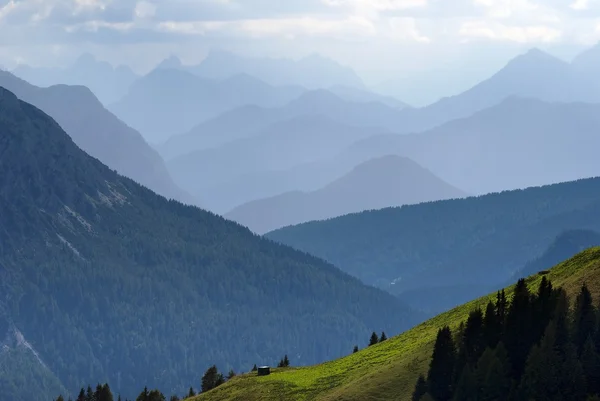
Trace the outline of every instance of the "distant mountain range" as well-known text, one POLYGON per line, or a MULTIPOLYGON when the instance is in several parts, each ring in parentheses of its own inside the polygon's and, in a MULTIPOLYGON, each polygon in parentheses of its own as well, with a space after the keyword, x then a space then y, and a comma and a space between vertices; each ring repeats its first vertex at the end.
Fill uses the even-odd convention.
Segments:
POLYGON ((210 213, 163 198, 117 174, 78 148, 54 120, 8 91, 0 87, 0 203, 0 335, 2 339, 0 392, 4 398, 16 401, 40 401, 50 399, 63 390, 76 391, 83 384, 101 380, 110 382, 114 393, 133 400, 142 384, 180 395, 191 386, 198 387, 198 374, 215 363, 223 370, 247 371, 255 364, 272 364, 287 353, 296 365, 316 363, 346 354, 373 331, 398 334, 423 318, 391 295, 367 286, 321 260, 252 234, 249 230, 210 213))
POLYGON ((105 106, 116 101, 126 94, 129 87, 135 80, 139 78, 128 66, 122 66, 114 67, 106 62, 99 61, 92 55, 88 53, 82 55, 70 66, 66 68, 37 68, 26 65, 21 65, 12 71, 17 76, 35 85, 45 87, 61 84, 74 85, 82 85, 88 87, 105 106))
POLYGON ((374 97, 372 102, 362 103, 347 100, 357 98, 348 96, 344 100, 340 89, 310 91, 284 107, 276 109, 264 109, 253 107, 243 107, 228 112, 204 124, 198 125, 186 134, 172 137, 161 150, 167 159, 194 150, 220 145, 230 140, 246 136, 271 124, 303 114, 322 114, 348 125, 379 127, 394 133, 417 133, 437 127, 453 120, 469 117, 478 112, 497 105, 511 97, 526 97, 551 102, 600 102, 600 86, 592 75, 578 73, 573 66, 537 49, 534 49, 513 59, 499 72, 465 92, 442 100, 425 108, 393 107, 374 97))
POLYGON ((39 88, 24 81, 7 72, 0 71, 0 86, 12 91, 21 99, 35 105, 54 118, 71 137, 79 147, 111 168, 168 198, 176 199, 189 204, 197 204, 198 201, 175 185, 160 155, 146 143, 140 134, 125 124, 103 107, 90 90, 82 86, 57 85, 47 88, 39 88))
POLYGON ((300 192, 291 192, 270 198, 251 202, 236 208, 224 216, 237 222, 260 234, 283 227, 315 220, 322 220, 362 211, 438 200, 465 197, 465 193, 447 184, 428 171, 409 159, 397 156, 386 156, 363 163, 345 176, 316 191, 306 193, 300 192))
POLYGON ((386 135, 367 139, 354 144, 347 152, 355 154, 354 159, 363 160, 388 154, 399 154, 410 158, 430 170, 444 180, 470 193, 478 194, 555 183, 600 175, 600 169, 595 150, 600 144, 600 105, 580 103, 549 103, 538 100, 510 97, 499 104, 467 118, 455 120, 429 131, 412 135, 386 135))
MULTIPOLYGON (((449 295, 445 303, 430 311, 446 310, 464 301, 462 293, 452 290, 458 286, 471 286, 470 297, 479 292, 487 293, 491 287, 501 285, 528 262, 541 255, 560 234, 567 230, 600 230, 600 178, 595 178, 523 190, 509 191, 464 199, 444 201, 364 212, 320 222, 313 222, 278 230, 267 234, 269 238, 321 257, 368 283, 377 285, 401 296, 406 292, 434 294, 433 289, 442 294, 447 289, 449 295)), ((402 297, 416 307, 421 308, 422 297, 402 297)))
POLYGON ((120 101, 108 106, 116 115, 138 130, 152 143, 161 143, 174 134, 185 133, 201 122, 234 108, 250 104, 266 107, 280 106, 298 97, 305 89, 296 86, 274 87, 246 74, 240 74, 220 80, 201 78, 191 73, 175 69, 156 69, 133 84, 126 95, 120 101))
POLYGON ((309 89, 326 88, 337 85, 354 88, 364 89, 364 83, 352 69, 344 66, 328 58, 315 54, 296 60, 280 58, 257 58, 245 57, 221 50, 212 50, 199 65, 184 66, 178 58, 173 56, 160 63, 156 68, 176 68, 190 72, 202 77, 219 80, 240 74, 249 74, 272 85, 279 86, 298 85, 309 89))
POLYGON ((275 124, 302 116, 313 115, 319 115, 331 120, 350 126, 363 127, 380 127, 379 131, 396 127, 401 122, 397 107, 393 108, 382 103, 374 101, 364 102, 348 101, 328 90, 321 89, 304 93, 284 106, 277 108, 265 108, 254 106, 245 106, 234 109, 195 127, 186 134, 173 136, 159 149, 165 158, 168 159, 188 153, 194 150, 201 150, 223 145, 234 140, 251 137, 275 124))
MULTIPOLYGON (((240 192, 233 196, 225 187, 223 193, 217 189, 220 185, 241 179, 245 176, 255 174, 265 174, 264 179, 268 178, 270 172, 287 170, 299 165, 329 159, 359 139, 364 139, 383 132, 375 128, 346 126, 322 115, 307 114, 270 125, 262 131, 258 131, 251 136, 236 140, 215 148, 210 148, 193 152, 168 160, 167 165, 176 183, 191 193, 202 197, 203 204, 211 210, 218 213, 224 213, 239 205, 253 199, 250 194, 240 192)), ((278 194, 267 188, 267 196, 278 194)), ((261 179, 265 185, 270 186, 269 182, 261 179)))

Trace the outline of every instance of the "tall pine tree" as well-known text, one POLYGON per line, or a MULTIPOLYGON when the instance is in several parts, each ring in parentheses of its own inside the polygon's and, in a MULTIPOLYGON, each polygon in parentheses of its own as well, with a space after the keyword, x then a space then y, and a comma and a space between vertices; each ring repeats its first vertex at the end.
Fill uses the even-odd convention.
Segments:
POLYGON ((429 394, 437 401, 447 401, 452 399, 452 392, 456 352, 454 343, 452 337, 452 333, 449 327, 445 327, 438 332, 434 347, 433 354, 429 369, 427 380, 427 385, 429 390, 429 394))

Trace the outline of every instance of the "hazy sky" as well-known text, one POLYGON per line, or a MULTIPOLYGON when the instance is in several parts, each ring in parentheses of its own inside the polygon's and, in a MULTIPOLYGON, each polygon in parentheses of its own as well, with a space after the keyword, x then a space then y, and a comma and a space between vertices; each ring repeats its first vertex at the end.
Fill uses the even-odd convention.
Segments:
POLYGON ((313 52, 318 52, 352 66, 370 83, 413 74, 418 71, 424 76, 431 71, 462 71, 463 80, 474 80, 505 63, 507 59, 529 47, 538 46, 566 59, 600 40, 600 0, 139 0, 0 0, 0 64, 12 68, 18 61, 35 65, 59 65, 69 63, 82 52, 88 51, 112 63, 126 63, 142 73, 172 52, 188 63, 199 62, 210 48, 222 48, 253 55, 275 55, 295 58, 313 52))

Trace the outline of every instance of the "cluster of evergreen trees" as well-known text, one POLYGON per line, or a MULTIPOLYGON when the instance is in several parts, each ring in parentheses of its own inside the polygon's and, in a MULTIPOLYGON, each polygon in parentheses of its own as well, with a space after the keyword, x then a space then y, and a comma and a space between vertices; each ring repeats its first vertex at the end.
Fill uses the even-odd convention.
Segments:
MULTIPOLYGON (((387 336, 386 335, 383 331, 379 337, 376 332, 373 332, 370 337, 368 346, 372 346, 385 341, 387 340, 387 336)), ((356 344, 353 349, 353 353, 357 353, 359 350, 359 348, 356 344)))
MULTIPOLYGON (((201 380, 201 392, 207 392, 221 385, 230 379, 236 376, 235 372, 231 369, 226 379, 224 375, 220 373, 215 364, 206 370, 201 380)), ((75 401, 114 401, 115 399, 111 390, 108 384, 101 385, 97 384, 95 392, 90 385, 87 389, 81 388, 78 396, 75 401)), ((146 386, 134 401, 166 401, 166 396, 157 389, 149 391, 146 386)), ((191 386, 188 392, 184 399, 196 396, 196 393, 191 386)), ((169 401, 180 401, 179 396, 173 395, 169 398, 169 401)), ((65 401, 64 397, 61 395, 54 401, 65 401)), ((122 401, 121 397, 119 394, 116 401, 122 401)), ((126 399, 124 401, 130 401, 126 399)))
MULTIPOLYGON (((89 385, 86 390, 82 387, 76 401, 114 401, 114 397, 108 384, 102 385, 98 384, 94 392, 89 385)), ((158 390, 151 390, 150 392, 146 386, 143 391, 138 396, 135 401, 166 401, 166 397, 158 390)), ((179 401, 179 397, 174 395, 169 398, 169 401, 179 401)), ((61 394, 55 401, 64 401, 64 397, 61 394)), ((119 395, 116 401, 121 401, 121 396, 119 395)))
POLYGON ((288 357, 287 354, 279 361, 279 362, 277 366, 279 368, 283 368, 288 367, 290 366, 290 362, 288 357))
POLYGON ((474 310, 455 334, 447 326, 438 332, 428 374, 419 378, 412 397, 413 401, 451 401, 506 400, 510 401, 557 400, 585 401, 600 396, 600 347, 599 310, 593 305, 591 293, 584 284, 571 309, 564 289, 555 289, 544 276, 535 295, 530 292, 524 280, 518 281, 512 301, 507 301, 504 291, 498 293, 496 303, 490 302, 484 311, 474 310))

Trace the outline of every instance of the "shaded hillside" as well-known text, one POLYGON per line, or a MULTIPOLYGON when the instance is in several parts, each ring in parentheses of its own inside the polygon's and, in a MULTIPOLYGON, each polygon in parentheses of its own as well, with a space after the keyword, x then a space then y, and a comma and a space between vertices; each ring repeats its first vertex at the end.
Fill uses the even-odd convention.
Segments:
POLYGON ((238 207, 224 216, 248 227, 255 232, 262 234, 283 227, 315 220, 322 220, 347 214, 387 207, 419 203, 444 199, 459 198, 465 196, 463 192, 447 184, 411 160, 397 156, 386 156, 363 163, 341 178, 316 191, 307 193, 297 192, 286 193, 272 198, 254 201, 238 207))
POLYGON ((175 69, 156 69, 135 82, 123 98, 109 107, 114 113, 130 125, 141 132, 147 140, 153 143, 163 142, 173 135, 187 132, 198 124, 231 109, 249 104, 267 107, 275 107, 280 106, 299 96, 305 90, 300 87, 274 87, 246 74, 237 75, 221 80, 213 80, 202 78, 188 72, 175 69))
MULTIPOLYGON (((340 124, 330 118, 319 115, 304 115, 272 125, 250 137, 230 142, 220 147, 192 152, 168 161, 167 166, 176 183, 191 193, 201 195, 204 203, 209 209, 219 213, 224 213, 236 206, 254 199, 242 192, 232 193, 218 191, 219 185, 232 181, 249 174, 259 174, 288 169, 298 165, 331 158, 355 141, 366 138, 382 132, 375 128, 352 127, 340 124)), ((271 185, 266 180, 265 185, 271 185)))
MULTIPOLYGON (((485 309, 487 302, 496 300, 496 291, 494 293, 475 300, 435 317, 403 334, 373 346, 362 349, 366 345, 363 341, 359 352, 340 359, 309 367, 275 370, 270 376, 258 377, 254 374, 250 374, 239 376, 220 387, 193 400, 201 401, 273 401, 283 399, 293 401, 355 401, 370 400, 377 401, 400 400, 410 400, 419 375, 427 373, 438 330, 448 325, 452 330, 458 329, 460 323, 466 321, 470 313, 477 308, 485 309)), ((552 281, 554 287, 563 287, 573 303, 583 284, 587 284, 595 301, 600 298, 600 248, 595 248, 586 251, 552 269, 546 277, 552 281)), ((527 287, 534 293, 538 288, 543 276, 536 275, 526 279, 527 287)), ((510 300, 513 294, 514 285, 506 289, 506 297, 510 300)))
MULTIPOLYGON (((270 232, 267 237, 321 257, 370 284, 376 284, 396 294, 411 290, 423 290, 469 284, 485 293, 494 285, 501 285, 528 262, 544 252, 559 234, 568 229, 600 229, 600 179, 598 178, 456 200, 442 201, 398 208, 391 208, 346 216, 322 222, 314 222, 270 232)), ((451 297, 441 310, 457 305, 462 299, 451 297)))
MULTIPOLYGON (((215 363, 223 369, 248 369, 255 363, 274 360, 285 353, 293 355, 296 363, 310 364, 343 355, 349 347, 375 329, 397 334, 414 324, 420 317, 390 295, 366 286, 323 261, 251 234, 247 229, 202 210, 165 199, 114 172, 80 150, 51 117, 0 88, 0 231, 0 309, 3 319, 16 327, 41 361, 66 389, 76 391, 82 384, 98 381, 113 383, 113 391, 132 400, 143 383, 170 393, 183 393, 207 367, 215 363)), ((26 389, 37 390, 40 401, 56 394, 44 394, 44 373, 24 383, 15 364, 14 375, 2 375, 0 392, 8 399, 22 401, 26 389)))
POLYGON ((404 136, 392 135, 370 138, 355 144, 348 152, 356 159, 366 159, 388 154, 398 154, 411 158, 444 180, 470 193, 483 193, 542 185, 600 175, 595 149, 600 146, 600 105, 579 103, 548 103, 533 99, 511 97, 496 106, 487 109, 467 118, 453 121, 425 133, 404 136))
POLYGON ((569 258, 588 248, 600 246, 600 233, 588 230, 570 230, 562 233, 558 236, 545 252, 535 259, 530 261, 514 275, 512 282, 516 278, 532 275, 542 271, 548 267, 558 264, 561 261, 569 258))
POLYGON ((195 127, 188 133, 174 136, 167 141, 160 149, 165 158, 169 159, 198 150, 206 149, 223 145, 238 139, 253 137, 275 124, 305 116, 318 115, 345 125, 360 127, 383 127, 389 129, 393 129, 401 124, 399 111, 395 109, 378 102, 370 102, 364 103, 352 101, 347 101, 327 90, 314 90, 303 94, 283 107, 275 108, 264 108, 253 106, 245 106, 234 109, 195 127))
POLYGON ((106 105, 116 101, 126 94, 129 87, 138 77, 128 66, 122 66, 114 67, 108 63, 96 60, 91 54, 83 54, 71 65, 66 68, 39 68, 22 65, 19 66, 12 72, 17 76, 35 85, 45 87, 61 84, 72 85, 80 85, 88 87, 101 102, 106 105))
POLYGON ((21 99, 34 105, 50 115, 71 137, 79 147, 111 168, 164 196, 190 204, 197 204, 197 200, 183 191, 174 184, 160 155, 148 145, 139 133, 125 124, 107 110, 102 105, 86 87, 58 85, 47 88, 35 87, 9 73, 0 71, 0 85, 14 93, 21 99))

